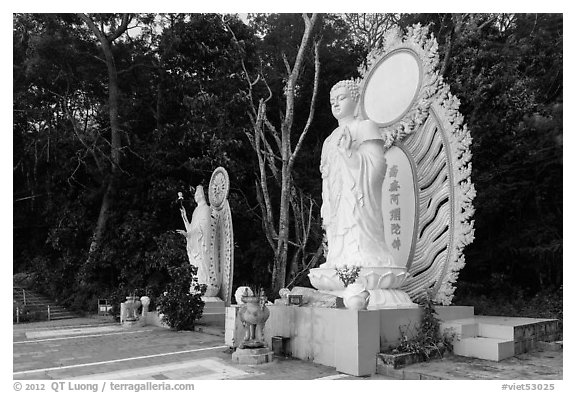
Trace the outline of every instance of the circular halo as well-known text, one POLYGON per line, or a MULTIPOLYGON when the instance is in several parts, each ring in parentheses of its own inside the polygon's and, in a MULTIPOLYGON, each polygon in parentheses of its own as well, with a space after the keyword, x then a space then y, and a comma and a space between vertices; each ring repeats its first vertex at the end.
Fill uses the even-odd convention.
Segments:
POLYGON ((403 119, 413 106, 418 96, 422 82, 422 67, 420 59, 415 52, 406 48, 400 48, 392 51, 381 58, 371 69, 366 79, 361 101, 362 109, 365 117, 372 120, 382 127, 391 125, 403 119))
POLYGON ((221 210, 224 205, 224 201, 227 199, 229 191, 229 177, 227 171, 222 167, 217 167, 214 171, 211 177, 209 187, 208 194, 211 207, 217 210, 221 210))

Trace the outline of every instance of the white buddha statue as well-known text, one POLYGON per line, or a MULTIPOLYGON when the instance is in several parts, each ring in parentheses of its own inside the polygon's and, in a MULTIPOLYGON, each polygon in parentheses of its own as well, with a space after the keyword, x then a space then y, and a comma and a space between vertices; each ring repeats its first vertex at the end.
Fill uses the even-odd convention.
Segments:
POLYGON ((353 80, 337 82, 331 90, 330 101, 333 115, 338 121, 338 126, 325 141, 323 145, 320 168, 322 176, 322 200, 321 215, 327 239, 328 251, 325 262, 319 268, 332 268, 344 265, 354 265, 364 267, 385 267, 393 265, 393 258, 386 245, 382 211, 382 186, 387 169, 384 144, 376 124, 369 120, 360 120, 354 115, 359 98, 359 88, 353 80))

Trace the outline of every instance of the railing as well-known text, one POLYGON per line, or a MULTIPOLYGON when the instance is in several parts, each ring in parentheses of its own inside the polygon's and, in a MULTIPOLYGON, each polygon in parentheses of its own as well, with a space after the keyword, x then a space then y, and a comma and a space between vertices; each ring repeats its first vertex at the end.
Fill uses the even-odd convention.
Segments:
MULTIPOLYGON (((19 324, 20 322, 21 314, 21 310, 19 306, 17 306, 16 309, 16 323, 19 324)), ((50 305, 47 305, 47 320, 50 321, 51 319, 51 312, 50 305)))

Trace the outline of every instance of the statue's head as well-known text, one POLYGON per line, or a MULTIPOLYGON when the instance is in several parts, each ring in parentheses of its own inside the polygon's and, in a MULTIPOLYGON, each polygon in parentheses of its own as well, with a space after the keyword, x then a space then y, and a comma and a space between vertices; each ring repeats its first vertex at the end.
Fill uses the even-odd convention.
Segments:
POLYGON ((352 80, 344 80, 335 84, 332 88, 330 94, 330 102, 333 115, 336 119, 340 120, 349 116, 353 116, 360 97, 360 90, 357 83, 352 80))
POLYGON ((198 185, 196 188, 195 193, 195 199, 196 203, 200 204, 202 202, 206 203, 205 196, 202 185, 198 185))

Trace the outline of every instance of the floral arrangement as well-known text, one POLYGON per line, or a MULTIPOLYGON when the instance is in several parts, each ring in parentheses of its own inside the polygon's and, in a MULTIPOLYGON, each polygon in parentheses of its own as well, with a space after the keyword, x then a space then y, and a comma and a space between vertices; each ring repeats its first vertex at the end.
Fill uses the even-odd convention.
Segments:
POLYGON ((359 266, 351 265, 349 268, 346 264, 339 267, 335 267, 335 269, 339 278, 343 283, 345 287, 355 282, 356 279, 358 278, 361 267, 359 266))

